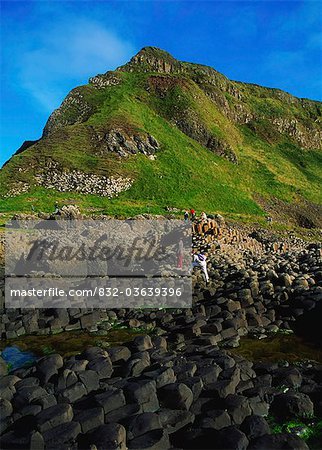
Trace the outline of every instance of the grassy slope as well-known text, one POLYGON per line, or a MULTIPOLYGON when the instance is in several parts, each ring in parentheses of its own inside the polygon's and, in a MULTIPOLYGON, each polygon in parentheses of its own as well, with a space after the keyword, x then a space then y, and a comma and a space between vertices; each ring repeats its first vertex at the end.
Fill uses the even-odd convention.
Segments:
MULTIPOLYGON (((274 196, 286 201, 293 201, 302 196, 316 203, 321 203, 321 193, 319 189, 322 180, 319 171, 322 161, 321 153, 313 150, 305 151, 285 140, 268 144, 245 126, 235 127, 217 108, 197 85, 190 80, 186 80, 185 85, 174 89, 162 100, 148 94, 144 88, 147 74, 122 73, 122 83, 99 92, 89 85, 79 88, 97 107, 97 111, 87 122, 66 127, 13 158, 0 174, 0 195, 5 193, 6 187, 10 180, 29 182, 36 168, 44 164, 52 155, 66 167, 102 174, 130 174, 136 181, 130 190, 111 200, 94 196, 69 193, 59 193, 38 187, 16 197, 1 199, 0 212, 30 210, 32 204, 37 210, 50 211, 55 201, 78 204, 85 209, 94 208, 105 213, 125 215, 146 211, 161 212, 164 206, 183 208, 190 207, 211 212, 219 212, 261 217, 263 212, 253 199, 254 192, 265 197, 274 196), (89 126, 102 131, 110 123, 127 124, 139 130, 145 130, 154 136, 163 146, 155 162, 142 155, 138 155, 121 160, 112 155, 99 156, 92 148, 88 132, 89 126), (192 108, 197 114, 203 124, 216 135, 224 135, 238 156, 239 164, 235 165, 209 151, 169 123, 174 107, 181 109, 192 108), (33 167, 32 171, 24 171, 25 167, 33 167), (24 168, 19 172, 18 167, 24 168)), ((256 108, 269 108, 270 113, 286 114, 285 105, 275 98, 268 103, 254 96, 251 89, 249 96, 249 104, 256 104, 256 108)))

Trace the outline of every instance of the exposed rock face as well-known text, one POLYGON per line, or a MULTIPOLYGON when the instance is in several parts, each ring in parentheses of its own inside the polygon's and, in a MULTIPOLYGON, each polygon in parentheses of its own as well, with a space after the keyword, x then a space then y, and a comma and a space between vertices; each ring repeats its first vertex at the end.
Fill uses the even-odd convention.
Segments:
POLYGON ((194 112, 191 109, 186 111, 180 116, 174 118, 173 121, 176 126, 183 132, 187 135, 201 144, 216 154, 226 159, 235 164, 239 162, 236 154, 230 145, 222 138, 216 136, 210 133, 200 122, 198 118, 194 112))
POLYGON ((47 136, 53 131, 57 129, 63 128, 65 126, 83 122, 87 120, 95 110, 95 108, 87 102, 85 98, 81 88, 75 88, 70 92, 64 100, 60 107, 53 112, 50 116, 47 122, 43 131, 43 137, 47 136))
POLYGON ((237 156, 233 149, 223 137, 218 137, 209 131, 192 105, 181 95, 176 93, 177 88, 182 89, 188 93, 190 88, 189 84, 186 80, 175 77, 170 77, 160 75, 156 76, 150 76, 147 81, 146 90, 154 95, 159 99, 166 101, 171 98, 172 108, 166 108, 165 111, 160 110, 160 113, 164 115, 174 125, 191 138, 218 155, 225 158, 234 163, 238 162, 237 156))
POLYGON ((108 72, 105 74, 97 75, 89 79, 89 83, 98 89, 105 89, 106 87, 113 86, 120 84, 121 80, 119 76, 118 76, 113 72, 108 72))
POLYGON ((286 134, 292 138, 297 142, 304 148, 321 148, 322 136, 322 131, 317 130, 310 126, 305 126, 295 119, 287 119, 279 117, 277 118, 271 119, 271 122, 277 129, 281 134, 286 134))
POLYGON ((170 73, 182 71, 182 68, 180 62, 174 58, 167 52, 159 49, 155 47, 145 47, 133 57, 131 59, 128 63, 118 69, 119 71, 123 71, 130 72, 138 70, 144 72, 149 72, 170 73))
POLYGON ((71 220, 79 219, 83 218, 83 217, 78 207, 73 205, 64 205, 63 207, 59 209, 58 214, 59 217, 63 219, 73 219, 71 220))
MULTIPOLYGON (((88 88, 86 92, 86 87, 77 87, 70 92, 64 100, 59 108, 52 112, 48 120, 43 131, 43 136, 47 136, 57 129, 61 129, 65 126, 85 122, 96 111, 97 105, 93 102, 89 101, 87 94, 91 92, 88 88)), ((90 88, 101 90, 111 86, 117 86, 121 81, 119 76, 113 72, 107 72, 106 74, 98 75, 89 79, 90 88)))
POLYGON ((123 157, 132 154, 141 153, 145 155, 154 155, 160 148, 159 144, 155 138, 149 134, 144 136, 134 133, 129 134, 120 128, 115 128, 105 132, 96 132, 92 139, 95 146, 100 149, 100 153, 111 152, 123 157))

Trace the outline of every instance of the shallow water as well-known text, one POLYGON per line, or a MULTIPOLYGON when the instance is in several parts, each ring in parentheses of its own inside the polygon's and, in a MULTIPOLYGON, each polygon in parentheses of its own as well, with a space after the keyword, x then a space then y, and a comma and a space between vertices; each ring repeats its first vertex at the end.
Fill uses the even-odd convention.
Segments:
POLYGON ((8 370, 11 371, 21 367, 30 365, 36 360, 36 356, 33 352, 29 351, 22 351, 18 346, 12 345, 14 346, 9 346, 4 348, 1 353, 1 356, 8 366, 8 370))
MULTIPOLYGON (((58 353, 65 357, 79 353, 91 346, 99 346, 106 347, 120 345, 131 340, 137 335, 144 333, 127 329, 110 330, 107 336, 96 336, 82 331, 72 332, 64 332, 59 334, 43 336, 32 335, 10 340, 0 342, 0 349, 2 349, 2 357, 9 365, 10 370, 16 369, 34 361, 38 357, 54 353, 58 353)), ((289 335, 277 334, 273 336, 259 340, 254 338, 246 337, 241 338, 239 347, 230 349, 229 352, 240 355, 252 361, 284 361, 295 362, 311 360, 321 362, 322 364, 322 348, 317 347, 312 344, 308 343, 301 338, 293 334, 289 335)))
POLYGON ((231 353, 238 354, 252 361, 282 361, 297 362, 310 360, 320 362, 322 363, 322 348, 308 342, 307 342, 302 338, 293 334, 287 335, 278 333, 276 335, 259 340, 254 338, 246 337, 240 338, 240 346, 229 350, 231 353))
POLYGON ((126 329, 110 330, 107 336, 96 336, 82 331, 76 332, 64 332, 59 334, 43 336, 35 335, 30 335, 15 339, 0 341, 0 349, 3 351, 1 355, 8 365, 10 370, 22 367, 30 361, 32 362, 39 357, 54 353, 59 353, 64 357, 80 353, 87 348, 91 346, 99 346, 106 347, 120 345, 131 340, 137 335, 143 334, 141 332, 126 329))

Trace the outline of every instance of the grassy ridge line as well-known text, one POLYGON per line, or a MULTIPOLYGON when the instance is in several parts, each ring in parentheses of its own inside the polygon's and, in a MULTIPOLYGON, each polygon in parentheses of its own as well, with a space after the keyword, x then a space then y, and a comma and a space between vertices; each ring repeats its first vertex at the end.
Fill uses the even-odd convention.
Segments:
POLYGON ((11 160, 10 164, 1 171, 1 182, 3 187, 12 179, 30 182, 36 169, 52 156, 63 164, 66 168, 107 175, 115 174, 135 177, 136 181, 130 190, 121 194, 117 199, 110 200, 90 195, 57 192, 35 187, 25 194, 1 201, 0 212, 30 210, 31 204, 44 211, 50 210, 56 198, 62 202, 75 202, 85 209, 95 208, 105 212, 125 215, 149 210, 158 214, 166 205, 182 208, 191 206, 213 212, 260 216, 264 213, 252 198, 253 192, 267 197, 275 196, 286 201, 292 201, 300 195, 316 203, 321 203, 319 168, 322 162, 321 155, 318 151, 304 151, 287 141, 269 145, 244 126, 236 127, 220 112, 195 83, 188 81, 189 89, 177 92, 172 99, 168 98, 168 104, 161 104, 165 111, 161 114, 159 100, 150 97, 143 87, 148 75, 122 73, 122 84, 97 92, 92 87, 84 86, 84 95, 90 97, 97 107, 97 111, 85 123, 71 125, 43 140, 11 160), (102 156, 95 154, 89 140, 88 127, 105 130, 111 123, 148 131, 163 145, 155 162, 142 155, 138 155, 121 161, 113 155, 106 154, 102 156), (179 105, 183 109, 191 105, 207 128, 225 134, 239 156, 239 166, 234 165, 212 153, 188 137, 167 121, 172 108, 179 105), (34 167, 30 172, 18 172, 19 167, 34 167), (188 102, 177 103, 178 95, 188 102))

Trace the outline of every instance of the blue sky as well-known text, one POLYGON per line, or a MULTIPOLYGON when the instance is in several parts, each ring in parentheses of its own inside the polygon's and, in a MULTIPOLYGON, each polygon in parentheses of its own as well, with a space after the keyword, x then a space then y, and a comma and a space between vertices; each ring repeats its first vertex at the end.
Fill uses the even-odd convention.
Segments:
POLYGON ((81 84, 85 84, 90 76, 110 70, 124 63, 143 46, 151 45, 163 48, 179 59, 206 64, 212 66, 232 79, 256 83, 272 87, 278 87, 298 96, 322 100, 322 2, 316 1, 215 1, 96 1, 5 1, 1 1, 1 124, 0 165, 8 159, 24 141, 39 138, 49 114, 58 107, 71 88, 81 84))

